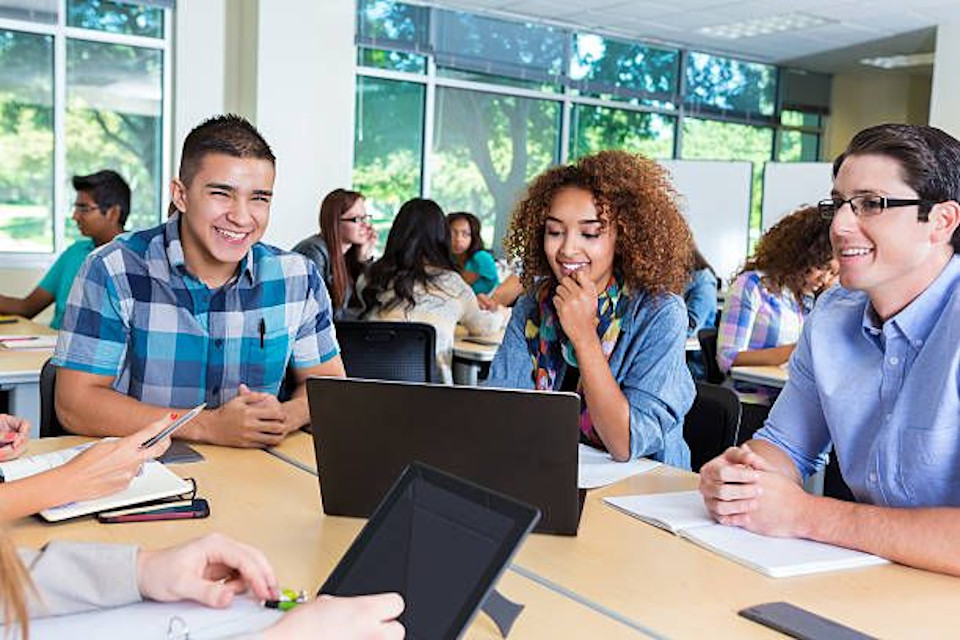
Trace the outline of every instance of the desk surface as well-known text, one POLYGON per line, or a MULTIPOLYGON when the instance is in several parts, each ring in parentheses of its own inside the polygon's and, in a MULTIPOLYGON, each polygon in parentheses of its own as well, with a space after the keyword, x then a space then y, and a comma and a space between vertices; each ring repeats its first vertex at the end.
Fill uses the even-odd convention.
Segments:
POLYGON ((736 366, 731 368, 731 377, 735 380, 779 388, 784 387, 789 377, 788 368, 784 365, 782 366, 736 366))
MULTIPOLYGON (((205 462, 170 467, 177 473, 197 480, 200 494, 210 500, 211 516, 203 520, 101 525, 90 517, 55 525, 46 524, 34 519, 24 519, 9 528, 17 545, 38 546, 51 539, 135 543, 151 548, 163 547, 185 541, 212 531, 218 531, 262 549, 276 568, 281 585, 297 588, 315 589, 331 571, 363 525, 360 519, 326 517, 321 512, 316 478, 264 452, 196 445, 206 458, 205 462)), ((526 605, 511 634, 511 638, 572 637, 638 638, 636 631, 509 570, 502 577, 499 587, 504 596, 526 605)), ((466 635, 471 638, 498 638, 499 633, 487 616, 479 615, 466 635)), ((76 443, 83 439, 71 437, 31 442, 30 452, 36 453, 76 443)))
MULTIPOLYGON (((938 637, 954 634, 956 603, 960 598, 960 580, 896 565, 781 579, 769 578, 710 552, 694 544, 608 507, 601 501, 604 496, 690 490, 697 487, 697 475, 663 466, 651 472, 588 493, 578 537, 530 535, 513 564, 668 637, 721 637, 774 638, 779 636, 736 615, 739 609, 767 601, 784 600, 883 638, 938 637)), ((278 452, 316 470, 311 436, 297 432, 280 445, 278 452)))
MULTIPOLYGON (((12 382, 35 381, 39 379, 39 373, 44 363, 53 353, 53 349, 19 350, 10 350, 0 346, 0 382, 12 382)), ((57 332, 44 325, 20 317, 17 322, 0 324, 0 336, 33 335, 41 336, 48 335, 56 335, 57 332)))

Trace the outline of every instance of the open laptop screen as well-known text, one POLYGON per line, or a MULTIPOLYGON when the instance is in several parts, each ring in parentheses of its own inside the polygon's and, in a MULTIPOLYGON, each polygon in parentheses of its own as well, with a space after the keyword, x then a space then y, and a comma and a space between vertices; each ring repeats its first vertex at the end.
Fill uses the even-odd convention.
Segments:
POLYGON ((470 621, 522 540, 532 528, 539 516, 537 509, 421 464, 415 463, 406 469, 321 589, 321 593, 346 596, 395 591, 403 595, 407 607, 400 619, 409 638, 456 638, 470 621))

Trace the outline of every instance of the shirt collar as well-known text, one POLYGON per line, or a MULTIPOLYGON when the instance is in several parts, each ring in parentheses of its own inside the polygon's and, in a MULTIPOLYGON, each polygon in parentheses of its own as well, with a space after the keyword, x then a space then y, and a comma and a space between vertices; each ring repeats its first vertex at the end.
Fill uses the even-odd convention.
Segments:
MULTIPOLYGON (((960 286, 960 256, 955 255, 929 286, 914 300, 886 323, 897 329, 912 344, 917 347, 921 346, 927 339, 955 287, 960 286)), ((876 337, 880 332, 882 324, 868 299, 863 316, 863 330, 876 337)))
MULTIPOLYGON (((183 276, 189 274, 186 264, 180 234, 180 221, 181 213, 177 210, 164 224, 164 239, 166 256, 171 268, 183 276)), ((248 284, 253 285, 255 276, 254 263, 252 249, 241 259, 239 271, 245 278, 248 284)), ((230 281, 235 282, 236 278, 230 281)))

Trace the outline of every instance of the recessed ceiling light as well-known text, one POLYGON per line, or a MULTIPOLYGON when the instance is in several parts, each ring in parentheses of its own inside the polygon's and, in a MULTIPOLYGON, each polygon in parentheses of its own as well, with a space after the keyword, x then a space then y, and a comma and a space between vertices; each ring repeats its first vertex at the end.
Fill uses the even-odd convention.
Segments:
POLYGON ((877 67, 884 69, 892 69, 928 65, 934 64, 934 53, 921 53, 919 54, 911 54, 887 56, 861 59, 860 64, 877 67))
POLYGON ((739 22, 699 28, 699 33, 714 37, 729 39, 740 39, 781 32, 808 29, 836 22, 837 21, 801 12, 793 12, 739 22))

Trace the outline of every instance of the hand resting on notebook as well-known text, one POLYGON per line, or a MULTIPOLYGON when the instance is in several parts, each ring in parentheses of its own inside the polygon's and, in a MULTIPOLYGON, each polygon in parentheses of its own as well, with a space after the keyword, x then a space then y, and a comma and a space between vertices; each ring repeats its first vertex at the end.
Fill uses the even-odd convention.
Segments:
MULTIPOLYGON (((150 447, 141 450, 140 445, 171 423, 172 418, 168 416, 124 438, 105 440, 98 442, 60 466, 30 476, 0 484, 0 519, 10 520, 34 514, 48 508, 72 502, 92 499, 118 492, 126 488, 139 471, 142 464, 163 454, 170 443, 167 437, 150 447)), ((23 433, 29 432, 29 424, 24 420, 23 433)))

